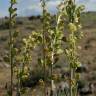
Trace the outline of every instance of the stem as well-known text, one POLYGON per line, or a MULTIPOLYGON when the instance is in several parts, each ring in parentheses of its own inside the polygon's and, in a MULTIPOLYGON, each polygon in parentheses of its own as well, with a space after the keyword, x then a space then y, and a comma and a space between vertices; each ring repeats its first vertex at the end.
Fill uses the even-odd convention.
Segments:
MULTIPOLYGON (((21 82, 19 72, 17 72, 17 94, 20 96, 21 96, 21 92, 19 91, 21 91, 20 80, 21 82)), ((19 67, 18 68, 19 70, 19 67)))
MULTIPOLYGON (((56 42, 56 32, 55 34, 55 38, 53 39, 52 37, 53 40, 51 42, 52 53, 51 54, 51 90, 53 95, 53 85, 54 87, 53 82, 54 84, 53 75, 53 69, 54 59, 55 47, 54 46, 56 42)), ((56 30, 57 32, 57 29, 56 30)), ((52 35, 52 34, 51 33, 51 35, 52 35)))
POLYGON ((43 6, 43 34, 42 32, 43 36, 43 43, 42 41, 43 49, 43 58, 44 62, 43 60, 44 73, 44 96, 46 96, 46 57, 45 46, 46 48, 45 43, 45 0, 42 0, 43 6))
MULTIPOLYGON (((10 42, 9 40, 10 44, 10 59, 11 71, 11 96, 13 96, 13 55, 12 57, 13 52, 11 51, 13 51, 13 47, 12 36, 12 23, 11 25, 12 19, 12 15, 10 11, 9 18, 9 36, 10 42)), ((14 7, 13 6, 12 2, 10 8, 14 7)))
POLYGON ((51 92, 52 96, 53 96, 53 85, 54 87, 53 82, 54 84, 53 75, 53 70, 54 58, 54 49, 53 47, 52 55, 51 60, 52 58, 51 70, 51 90, 52 94, 51 92))
MULTIPOLYGON (((75 45, 76 44, 72 43, 72 49, 73 51, 71 53, 72 57, 70 58, 72 58, 70 64, 70 96, 71 96, 75 95, 73 94, 74 92, 73 91, 75 86, 72 85, 73 79, 75 79, 74 76, 75 75, 73 66, 71 65, 74 65, 75 61, 74 62, 75 50, 75 45)), ((75 14, 71 12, 69 15, 69 21, 70 23, 74 23, 74 21, 73 14, 75 14)), ((72 4, 71 3, 71 7, 75 4, 75 0, 71 0, 72 4)), ((74 37, 74 32, 71 33, 72 37, 73 39, 74 37)), ((72 10, 72 9, 73 8, 69 9, 72 10)), ((71 42, 71 41, 70 40, 70 42, 71 42)))
POLYGON ((70 66, 70 74, 71 72, 70 77, 70 96, 72 96, 72 90, 73 88, 71 83, 73 78, 72 75, 72 71, 73 71, 71 67, 71 63, 70 66))

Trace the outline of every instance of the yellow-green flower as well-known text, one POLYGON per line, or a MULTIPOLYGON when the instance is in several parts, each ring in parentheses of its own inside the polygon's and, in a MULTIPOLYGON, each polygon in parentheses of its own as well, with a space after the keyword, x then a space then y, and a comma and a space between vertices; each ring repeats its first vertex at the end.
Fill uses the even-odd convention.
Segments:
POLYGON ((74 23, 70 23, 68 24, 69 30, 70 32, 74 32, 77 31, 77 28, 75 24, 74 23))
POLYGON ((28 71, 28 67, 26 65, 24 68, 24 73, 26 74, 28 71))
POLYGON ((82 26, 80 24, 77 26, 79 30, 80 28, 81 30, 82 26))

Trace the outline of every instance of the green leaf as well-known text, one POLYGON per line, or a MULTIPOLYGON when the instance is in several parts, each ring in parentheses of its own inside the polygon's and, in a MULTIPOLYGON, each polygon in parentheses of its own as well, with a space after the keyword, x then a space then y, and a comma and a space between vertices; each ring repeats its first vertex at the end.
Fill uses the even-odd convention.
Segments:
POLYGON ((12 5, 13 4, 16 4, 17 3, 16 0, 11 0, 12 5))
POLYGON ((38 58, 38 64, 42 66, 43 66, 43 62, 44 62, 42 58, 38 58))
POLYGON ((15 8, 9 7, 9 12, 12 14, 16 12, 17 10, 17 8, 15 8))
POLYGON ((16 13, 12 15, 12 19, 16 17, 18 15, 16 13))

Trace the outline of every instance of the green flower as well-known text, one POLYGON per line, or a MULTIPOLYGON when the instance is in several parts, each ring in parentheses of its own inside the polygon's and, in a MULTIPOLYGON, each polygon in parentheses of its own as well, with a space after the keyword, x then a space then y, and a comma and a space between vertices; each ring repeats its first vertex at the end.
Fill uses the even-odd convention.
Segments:
POLYGON ((81 30, 82 26, 80 24, 77 26, 79 30, 80 28, 81 30))
POLYGON ((75 24, 73 23, 69 23, 68 25, 70 33, 71 32, 76 32, 77 30, 77 28, 75 24))

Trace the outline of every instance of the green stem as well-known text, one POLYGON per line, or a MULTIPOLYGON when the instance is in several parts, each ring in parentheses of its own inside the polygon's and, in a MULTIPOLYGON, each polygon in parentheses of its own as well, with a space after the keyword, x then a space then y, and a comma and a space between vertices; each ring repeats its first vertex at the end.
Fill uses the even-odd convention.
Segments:
MULTIPOLYGON (((71 59, 72 57, 70 64, 70 96, 73 96, 74 92, 73 91, 75 86, 72 85, 73 79, 75 79, 74 76, 75 72, 74 74, 74 70, 73 66, 75 62, 74 63, 75 50, 75 44, 73 42, 72 46, 72 50, 73 50, 71 54, 72 55, 71 59)), ((70 23, 74 23, 73 13, 74 14, 72 11, 71 12, 69 15, 69 21, 70 23)), ((71 9, 70 10, 74 10, 72 8, 75 3, 75 0, 71 0, 72 4, 71 5, 71 9)), ((72 38, 74 38, 74 32, 70 33, 72 34, 72 38)), ((70 42, 71 42, 71 41, 70 40, 70 42)))
MULTIPOLYGON (((13 52, 13 48, 12 35, 12 23, 11 25, 12 21, 12 15, 10 11, 9 18, 9 32, 10 44, 10 59, 11 71, 11 96, 13 96, 13 55, 12 57, 13 52)), ((12 2, 10 8, 14 7, 13 6, 12 2)))
MULTIPOLYGON (((52 42, 51 42, 52 53, 51 53, 51 96, 53 96, 53 82, 55 82, 53 81, 54 47, 53 47, 53 40, 52 40, 52 42)), ((53 38, 52 38, 53 39, 53 38)))
POLYGON ((43 34, 42 32, 43 38, 43 43, 42 41, 43 49, 43 60, 44 72, 44 96, 46 96, 46 56, 45 47, 46 49, 45 42, 45 0, 42 0, 43 6, 42 5, 43 9, 43 34))

